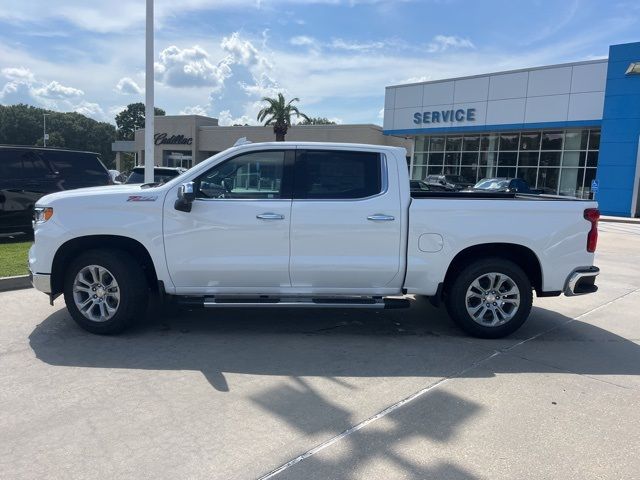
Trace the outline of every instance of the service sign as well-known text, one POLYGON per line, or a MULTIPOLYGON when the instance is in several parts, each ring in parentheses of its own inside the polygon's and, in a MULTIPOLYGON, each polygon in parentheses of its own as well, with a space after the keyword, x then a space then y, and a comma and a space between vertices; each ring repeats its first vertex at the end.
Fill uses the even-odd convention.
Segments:
POLYGON ((439 110, 434 110, 419 112, 415 112, 413 116, 413 123, 418 125, 423 124, 452 123, 464 123, 475 122, 476 118, 476 108, 468 108, 464 109, 460 108, 461 109, 439 110))

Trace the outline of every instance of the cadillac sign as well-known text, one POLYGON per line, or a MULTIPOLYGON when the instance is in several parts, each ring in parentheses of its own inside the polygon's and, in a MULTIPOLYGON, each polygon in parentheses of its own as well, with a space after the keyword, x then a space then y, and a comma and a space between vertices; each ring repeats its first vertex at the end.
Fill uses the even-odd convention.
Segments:
POLYGON ((192 137, 186 137, 183 135, 174 135, 170 136, 166 133, 159 133, 154 135, 154 145, 192 145, 192 137))

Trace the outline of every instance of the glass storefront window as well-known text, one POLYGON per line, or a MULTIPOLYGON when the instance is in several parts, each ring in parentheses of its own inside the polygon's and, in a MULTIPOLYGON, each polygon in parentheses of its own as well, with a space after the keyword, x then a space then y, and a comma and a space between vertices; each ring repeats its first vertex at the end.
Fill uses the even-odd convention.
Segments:
POLYGON ((562 168, 560 174, 559 191, 560 195, 573 196, 578 196, 582 193, 581 190, 583 184, 584 168, 562 168))
POLYGON ((544 150, 562 150, 563 144, 564 132, 560 131, 545 131, 542 136, 541 149, 544 150))
POLYGON ((429 165, 442 165, 444 160, 444 153, 429 153, 429 165))
POLYGON ((427 154, 421 153, 416 153, 415 156, 414 165, 426 165, 427 163, 427 154))
POLYGON ((537 179, 537 168, 533 168, 525 167, 526 168, 519 167, 516 174, 517 178, 520 178, 524 180, 533 188, 535 187, 537 179))
POLYGON ((590 185, 595 176, 598 162, 600 129, 568 129, 564 130, 492 133, 478 134, 477 133, 433 136, 425 135, 417 136, 413 161, 412 179, 423 179, 428 175, 447 173, 462 175, 471 182, 498 176, 522 178, 533 188, 541 189, 546 193, 591 198, 590 185))
POLYGON ((463 152, 461 161, 462 165, 477 165, 478 163, 478 153, 476 152, 463 152))
POLYGON ((588 134, 588 130, 582 130, 578 131, 567 131, 565 134, 565 141, 564 150, 585 150, 587 147, 588 134))
POLYGON ((540 167, 556 166, 560 166, 562 152, 542 152, 540 156, 540 167))
POLYGON ((519 133, 506 133, 500 135, 500 139, 499 150, 503 151, 508 150, 517 151, 519 146, 519 133))
POLYGON ((447 136, 446 141, 446 151, 449 152, 453 152, 460 151, 462 147, 462 136, 447 136))
POLYGON ((480 136, 467 136, 465 135, 463 139, 463 146, 462 150, 466 152, 475 152, 479 150, 480 142, 480 136))
POLYGON ((481 151, 494 151, 498 150, 499 135, 495 134, 491 134, 487 135, 481 135, 480 147, 481 151))
POLYGON ((445 165, 459 165, 460 163, 460 153, 451 153, 447 152, 445 155, 445 165))
POLYGON ((518 165, 523 166, 538 167, 539 151, 533 152, 520 152, 518 161, 518 165))
POLYGON ((427 136, 417 136, 415 142, 415 152, 426 152, 428 151, 429 141, 429 137, 427 136))
POLYGON ((537 188, 542 190, 543 193, 556 194, 558 188, 559 174, 560 168, 539 168, 538 177, 537 188))
POLYGON ((498 163, 499 167, 508 166, 516 166, 517 160, 517 156, 518 156, 517 152, 499 152, 498 163))
POLYGON ((540 147, 541 132, 524 132, 521 135, 520 151, 538 151, 540 147))
POLYGON ((585 165, 586 152, 582 151, 566 151, 563 153, 562 166, 565 167, 584 167, 585 165))
POLYGON ((430 138, 430 144, 429 148, 430 148, 429 152, 435 152, 444 151, 445 141, 445 137, 441 136, 434 136, 430 138))

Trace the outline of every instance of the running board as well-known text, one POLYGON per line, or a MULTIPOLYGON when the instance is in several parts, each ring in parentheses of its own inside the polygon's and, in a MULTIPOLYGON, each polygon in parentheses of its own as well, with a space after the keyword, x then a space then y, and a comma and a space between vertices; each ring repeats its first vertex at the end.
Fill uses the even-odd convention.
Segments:
POLYGON ((271 307, 288 308, 360 308, 383 309, 397 309, 410 307, 410 300, 403 298, 389 298, 383 299, 379 297, 373 298, 368 297, 348 298, 298 298, 294 297, 286 298, 258 298, 252 297, 248 298, 212 297, 183 297, 178 300, 179 304, 191 307, 218 308, 267 308, 271 307))

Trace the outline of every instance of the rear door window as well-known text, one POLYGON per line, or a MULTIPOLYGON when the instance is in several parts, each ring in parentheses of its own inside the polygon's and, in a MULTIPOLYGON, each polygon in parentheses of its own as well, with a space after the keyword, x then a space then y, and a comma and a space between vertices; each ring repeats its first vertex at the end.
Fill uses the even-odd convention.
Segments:
POLYGON ((370 152, 327 150, 298 150, 295 165, 294 183, 295 199, 353 199, 366 198, 382 192, 382 168, 380 153, 370 152))
POLYGON ((22 155, 23 151, 11 149, 0 149, 0 181, 4 181, 12 179, 19 179, 24 178, 24 174, 22 164, 22 155))
POLYGON ((93 180, 100 180, 109 175, 97 154, 79 152, 57 151, 43 151, 42 154, 51 164, 55 170, 61 174, 64 178, 93 180))
POLYGON ((24 178, 35 179, 41 179, 46 178, 52 173, 38 153, 29 151, 22 156, 22 165, 24 174, 24 178))

